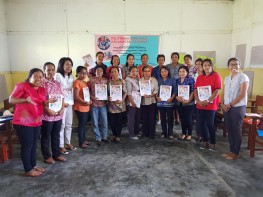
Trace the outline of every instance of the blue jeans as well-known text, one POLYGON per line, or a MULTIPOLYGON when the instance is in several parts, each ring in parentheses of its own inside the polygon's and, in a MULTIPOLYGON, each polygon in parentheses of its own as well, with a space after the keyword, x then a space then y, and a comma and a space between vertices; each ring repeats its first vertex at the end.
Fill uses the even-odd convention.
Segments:
POLYGON ((92 120, 93 128, 95 135, 97 141, 101 141, 101 139, 107 139, 108 133, 108 128, 107 111, 107 107, 105 106, 101 107, 92 107, 91 110, 92 120), (102 132, 102 138, 100 133, 100 132, 102 132), (100 122, 100 128, 99 125, 99 120, 100 122))

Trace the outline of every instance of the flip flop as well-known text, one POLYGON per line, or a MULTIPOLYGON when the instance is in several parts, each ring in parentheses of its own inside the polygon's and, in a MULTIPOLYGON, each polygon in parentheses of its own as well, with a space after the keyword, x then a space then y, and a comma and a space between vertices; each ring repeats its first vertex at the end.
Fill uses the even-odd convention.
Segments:
POLYGON ((41 167, 35 166, 33 169, 36 171, 44 173, 46 170, 46 169, 41 167))

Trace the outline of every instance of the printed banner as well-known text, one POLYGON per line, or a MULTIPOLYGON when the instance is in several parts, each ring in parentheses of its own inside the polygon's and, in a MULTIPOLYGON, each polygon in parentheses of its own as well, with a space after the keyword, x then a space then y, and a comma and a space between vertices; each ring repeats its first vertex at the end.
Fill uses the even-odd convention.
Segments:
POLYGON ((141 55, 145 53, 149 56, 148 64, 154 66, 158 65, 156 59, 158 54, 159 40, 159 36, 141 35, 129 35, 131 36, 123 35, 95 35, 96 52, 101 51, 105 54, 104 60, 104 64, 108 66, 110 66, 110 61, 112 56, 117 54, 120 58, 120 64, 125 64, 126 62, 126 58, 127 54, 132 53, 135 57, 135 65, 140 65, 141 63, 141 55))

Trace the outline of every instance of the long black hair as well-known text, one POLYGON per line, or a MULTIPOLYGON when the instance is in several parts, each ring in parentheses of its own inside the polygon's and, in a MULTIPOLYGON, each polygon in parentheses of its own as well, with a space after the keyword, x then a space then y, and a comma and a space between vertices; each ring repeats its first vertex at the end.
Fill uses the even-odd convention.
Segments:
MULTIPOLYGON (((65 76, 64 65, 66 61, 70 61, 72 65, 73 68, 73 60, 72 62, 71 58, 67 57, 63 57, 59 60, 57 70, 57 73, 60 73, 64 78, 65 76)), ((68 75, 69 77, 72 73, 72 69, 70 73, 68 73, 68 75)))
POLYGON ((30 70, 28 76, 25 81, 25 82, 29 82, 29 81, 33 74, 37 72, 41 72, 43 75, 44 77, 44 74, 42 70, 38 68, 34 68, 30 70))
MULTIPOLYGON (((126 62, 125 66, 128 67, 128 58, 131 56, 135 59, 133 54, 128 54, 126 58, 126 62)), ((133 65, 134 67, 134 62, 133 65)))

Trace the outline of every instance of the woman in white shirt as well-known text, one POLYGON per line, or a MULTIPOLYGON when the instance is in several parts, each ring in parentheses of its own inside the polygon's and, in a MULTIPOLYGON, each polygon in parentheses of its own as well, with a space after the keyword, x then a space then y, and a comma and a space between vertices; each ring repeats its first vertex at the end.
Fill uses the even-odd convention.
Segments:
POLYGON ((229 160, 233 160, 238 158, 240 150, 242 139, 242 129, 243 119, 245 115, 246 111, 247 99, 247 92, 249 84, 249 78, 243 73, 239 72, 240 66, 240 59, 233 57, 228 60, 228 67, 230 71, 230 75, 225 78, 224 85, 224 92, 223 101, 221 102, 221 106, 224 112, 225 125, 228 132, 228 138, 229 142, 230 152, 222 154, 222 156, 229 160))
POLYGON ((64 96, 64 106, 65 106, 60 133, 60 150, 61 154, 68 154, 68 151, 65 149, 71 150, 75 150, 76 148, 75 146, 71 145, 70 141, 71 141, 72 126, 73 116, 73 107, 74 103, 73 90, 73 81, 72 70, 73 64, 72 60, 68 57, 64 57, 59 60, 59 61, 57 69, 57 73, 55 74, 54 79, 58 81, 60 83, 64 96))

